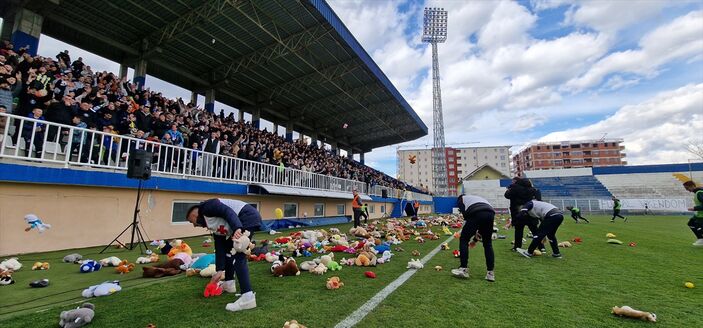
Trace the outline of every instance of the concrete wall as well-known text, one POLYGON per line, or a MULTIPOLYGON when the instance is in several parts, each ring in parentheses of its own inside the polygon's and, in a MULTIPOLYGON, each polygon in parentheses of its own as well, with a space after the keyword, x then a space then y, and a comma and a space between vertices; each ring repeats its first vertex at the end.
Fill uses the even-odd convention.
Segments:
MULTIPOLYGON (((0 182, 0 256, 25 253, 104 245, 109 242, 131 222, 136 194, 136 189, 65 185, 0 182), (53 227, 41 235, 35 230, 25 232, 26 225, 23 216, 33 212, 53 227)), ((164 239, 200 235, 207 232, 201 228, 194 228, 189 224, 171 222, 174 201, 199 201, 213 197, 234 198, 249 202, 256 202, 264 219, 273 219, 275 208, 283 208, 283 203, 298 203, 298 217, 302 217, 306 211, 311 218, 314 212, 314 204, 325 203, 325 216, 337 216, 337 204, 345 204, 346 215, 352 215, 350 200, 337 199, 276 196, 223 195, 159 190, 145 190, 141 204, 141 217, 145 232, 150 239, 164 239)), ((374 213, 370 213, 371 218, 382 217, 381 205, 385 205, 388 213, 392 212, 393 202, 371 202, 375 207, 374 213)), ((119 239, 123 242, 129 242, 129 236, 119 239)))

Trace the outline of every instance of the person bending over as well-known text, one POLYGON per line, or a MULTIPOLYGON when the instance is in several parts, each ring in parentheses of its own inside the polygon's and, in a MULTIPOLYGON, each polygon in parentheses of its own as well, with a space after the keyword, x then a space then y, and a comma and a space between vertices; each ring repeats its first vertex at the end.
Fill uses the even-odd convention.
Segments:
POLYGON ((451 271, 453 276, 461 278, 469 278, 469 272, 468 264, 469 254, 469 243, 471 239, 478 232, 482 237, 487 270, 485 279, 491 282, 495 282, 494 267, 494 252, 492 246, 492 240, 491 236, 493 231, 495 211, 488 201, 480 197, 472 195, 462 195, 458 197, 457 204, 466 222, 461 230, 459 252, 460 264, 459 268, 451 271))
POLYGON ((694 194, 693 201, 695 206, 687 210, 694 212, 694 214, 688 222, 688 225, 696 237, 698 239, 692 244, 695 246, 703 246, 703 188, 697 187, 696 183, 692 181, 686 181, 683 185, 686 190, 694 194))
POLYGON ((543 239, 547 237, 553 252, 552 256, 556 258, 562 257, 557 243, 556 233, 563 220, 563 212, 550 203, 534 200, 525 204, 521 210, 521 216, 528 216, 539 219, 541 223, 536 234, 533 238, 527 250, 523 249, 516 250, 522 255, 529 258, 540 245, 543 239))
POLYGON ((579 208, 574 206, 568 206, 565 208, 571 212, 571 216, 575 221, 577 224, 579 219, 586 221, 586 223, 590 223, 590 221, 585 218, 586 217, 581 216, 581 212, 579 208))

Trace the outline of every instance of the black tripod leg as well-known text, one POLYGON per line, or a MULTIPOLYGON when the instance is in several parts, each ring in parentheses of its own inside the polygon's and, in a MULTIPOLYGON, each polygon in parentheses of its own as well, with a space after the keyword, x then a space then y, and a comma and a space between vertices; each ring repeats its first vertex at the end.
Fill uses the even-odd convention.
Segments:
POLYGON ((132 225, 131 224, 129 225, 107 245, 106 245, 104 249, 100 251, 101 254, 106 250, 122 236, 132 225))

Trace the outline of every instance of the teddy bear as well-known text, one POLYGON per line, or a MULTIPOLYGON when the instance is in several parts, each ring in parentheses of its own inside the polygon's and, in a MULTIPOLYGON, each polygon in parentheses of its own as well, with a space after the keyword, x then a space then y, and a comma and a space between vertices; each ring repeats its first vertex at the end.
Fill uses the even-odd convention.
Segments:
POLYGON ((65 328, 74 328, 81 327, 85 325, 90 323, 93 319, 95 314, 94 312, 95 306, 91 303, 84 303, 79 307, 75 309, 67 311, 61 311, 59 325, 65 328))
POLYGON ((98 262, 93 260, 88 259, 81 262, 81 265, 79 269, 81 273, 87 273, 91 272, 98 271, 101 269, 102 265, 98 262))
POLYGON ((192 250, 188 244, 179 239, 171 242, 170 244, 172 247, 170 251, 168 253, 168 258, 171 259, 177 254, 180 253, 185 253, 189 255, 190 256, 192 256, 192 250))
POLYGON ((37 229, 39 233, 43 233, 46 230, 51 228, 51 224, 43 223, 41 219, 34 214, 27 214, 29 215, 25 215, 24 219, 27 224, 29 224, 29 227, 24 230, 27 231, 27 232, 35 228, 37 229))
POLYGON ((317 265, 318 264, 313 261, 305 261, 300 264, 299 269, 305 271, 309 271, 316 267, 317 265))
POLYGON ((326 285, 327 289, 338 289, 343 286, 344 286, 344 283, 340 281, 340 278, 336 276, 335 276, 328 279, 326 285))
POLYGON ((331 261, 326 264, 327 268, 331 271, 338 271, 342 269, 342 267, 338 262, 334 261, 331 261))
POLYGON ((325 264, 323 265, 327 265, 329 262, 333 261, 334 255, 334 253, 330 253, 329 255, 324 255, 320 257, 319 262, 316 258, 315 262, 325 264))
POLYGON ((632 318, 639 319, 643 321, 656 322, 656 314, 649 312, 642 311, 636 310, 628 306, 618 307, 616 306, 612 308, 612 313, 619 316, 624 316, 632 318))
POLYGON ((151 263, 155 263, 160 261, 159 255, 155 253, 153 253, 148 257, 138 257, 136 261, 137 264, 144 264, 151 263))
MULTIPOLYGON (((215 264, 211 264, 199 271, 199 275, 202 277, 211 277, 217 272, 215 264)), ((225 279, 223 275, 221 279, 225 279)))
POLYGON ((295 320, 290 320, 292 321, 286 321, 284 324, 283 328, 307 328, 307 327, 299 323, 295 320))
POLYGON ((446 243, 442 243, 440 249, 443 250, 448 250, 449 248, 449 247, 448 243, 444 242, 446 243))
POLYGON ((15 282, 13 278, 12 277, 12 273, 14 273, 10 270, 0 270, 0 286, 14 284, 15 282))
POLYGON ((377 263, 381 263, 381 264, 389 262, 391 258, 394 254, 392 254, 389 250, 385 250, 387 251, 384 251, 381 257, 377 261, 377 263))
POLYGON ((412 256, 419 257, 420 255, 420 254, 419 250, 413 250, 411 253, 412 256))
POLYGON ((73 253, 65 256, 64 255, 63 262, 68 263, 78 263, 78 261, 82 260, 82 255, 81 255, 77 253, 73 253))
POLYGON ((240 238, 233 240, 233 247, 231 251, 231 254, 242 253, 246 253, 250 246, 251 242, 250 237, 249 239, 250 233, 249 231, 245 231, 240 238))
POLYGON ((288 276, 295 276, 300 275, 300 271, 294 258, 290 257, 292 258, 288 258, 281 262, 276 260, 271 268, 272 275, 279 277, 288 276))
POLYGON ((124 260, 120 262, 120 263, 116 268, 116 272, 117 272, 121 274, 129 273, 129 272, 133 271, 133 270, 135 266, 133 263, 130 263, 126 260, 124 260))
POLYGON ((329 233, 332 235, 338 235, 340 234, 340 230, 338 228, 334 227, 329 229, 329 233))
POLYGON ((559 248, 560 247, 567 248, 572 247, 572 244, 568 241, 565 241, 558 243, 559 248))
POLYGON ((323 275, 328 270, 326 266, 323 264, 321 263, 319 264, 311 270, 310 271, 311 273, 319 275, 323 275))
POLYGON ((406 269, 420 269, 424 268, 424 266, 420 261, 419 259, 413 259, 411 258, 407 265, 406 269))
POLYGON ((367 230, 362 227, 358 227, 356 228, 351 228, 350 227, 349 234, 353 236, 367 238, 371 237, 367 230))
POLYGON ((82 296, 86 298, 97 297, 103 296, 110 295, 121 290, 121 285, 120 287, 119 281, 107 281, 100 284, 91 286, 82 292, 82 296))
POLYGON ((266 261, 270 263, 272 263, 277 260, 278 260, 279 254, 276 252, 268 252, 270 253, 266 253, 265 258, 266 261))
POLYGON ((105 267, 106 266, 110 266, 115 267, 119 265, 121 261, 120 259, 114 256, 113 256, 106 258, 102 259, 99 261, 101 265, 101 266, 105 267))
POLYGON ((185 263, 179 259, 174 259, 168 261, 164 263, 153 266, 146 267, 142 267, 143 273, 143 277, 148 278, 157 278, 165 276, 171 276, 179 274, 182 270, 179 268, 185 263))
POLYGON ((343 258, 339 261, 340 265, 353 266, 355 265, 355 258, 352 258, 348 259, 343 258))
POLYGON ((7 259, 1 262, 0 265, 0 271, 5 270, 17 271, 21 269, 22 265, 18 260, 19 259, 12 257, 14 258, 7 259))
POLYGON ((438 272, 443 270, 443 267, 438 265, 439 266, 436 266, 434 267, 435 271, 439 271, 438 272))
POLYGON ((50 268, 50 264, 47 262, 35 262, 32 268, 32 270, 47 270, 50 268))

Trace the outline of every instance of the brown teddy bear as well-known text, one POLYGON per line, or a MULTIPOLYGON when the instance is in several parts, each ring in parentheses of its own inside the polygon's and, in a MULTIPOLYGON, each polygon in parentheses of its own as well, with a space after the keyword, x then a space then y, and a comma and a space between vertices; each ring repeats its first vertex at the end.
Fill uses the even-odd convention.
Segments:
POLYGON ((185 263, 180 259, 174 259, 161 264, 154 266, 146 267, 142 267, 143 271, 143 277, 148 278, 157 278, 165 276, 172 276, 181 273, 180 267, 185 263))
POLYGON ((362 227, 358 227, 356 228, 351 228, 350 227, 349 234, 354 236, 366 238, 370 238, 371 236, 367 231, 367 230, 362 227))
POLYGON ((300 275, 300 271, 294 258, 288 258, 281 264, 276 265, 272 266, 272 274, 277 277, 290 276, 295 276, 300 275))
POLYGON ((612 313, 619 316, 624 316, 632 318, 639 319, 643 321, 656 322, 656 314, 648 312, 636 310, 628 306, 618 307, 616 306, 612 308, 612 313))
POLYGON ((377 257, 374 249, 371 243, 365 243, 355 261, 355 266, 376 266, 377 262, 377 257))

